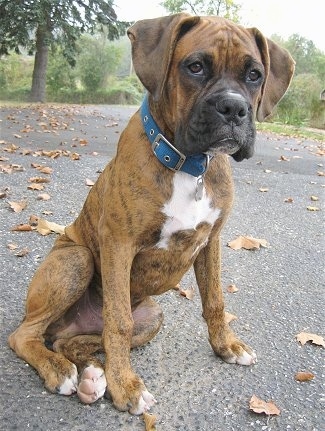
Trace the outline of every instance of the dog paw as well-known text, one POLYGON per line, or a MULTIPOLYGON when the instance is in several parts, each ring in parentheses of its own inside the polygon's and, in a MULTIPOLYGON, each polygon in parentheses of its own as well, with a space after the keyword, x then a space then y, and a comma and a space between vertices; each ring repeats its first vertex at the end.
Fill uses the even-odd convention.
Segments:
POLYGON ((242 365, 249 366, 255 364, 257 361, 257 357, 254 351, 251 351, 249 354, 248 352, 244 350, 241 354, 237 355, 234 355, 228 358, 224 358, 225 362, 226 362, 230 364, 234 364, 236 363, 242 365))
POLYGON ((101 368, 91 365, 86 367, 81 375, 79 384, 77 388, 77 393, 81 401, 86 404, 90 404, 96 401, 104 395, 107 385, 104 370, 101 368))
POLYGON ((57 392, 62 395, 71 395, 77 391, 78 381, 78 375, 77 368, 74 363, 73 365, 72 363, 73 368, 70 376, 65 378, 65 379, 61 385, 57 388, 57 392))
POLYGON ((146 390, 144 391, 143 391, 139 399, 139 400, 138 404, 130 409, 129 412, 130 413, 134 415, 140 415, 150 410, 151 407, 157 402, 152 394, 146 390))

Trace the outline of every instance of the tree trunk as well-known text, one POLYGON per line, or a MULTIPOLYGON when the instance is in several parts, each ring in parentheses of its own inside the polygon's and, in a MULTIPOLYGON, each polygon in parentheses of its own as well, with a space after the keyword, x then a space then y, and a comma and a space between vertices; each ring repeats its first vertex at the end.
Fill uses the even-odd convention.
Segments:
POLYGON ((46 26, 39 25, 36 32, 36 49, 34 65, 32 80, 32 85, 30 98, 32 102, 40 102, 44 103, 46 99, 46 76, 48 60, 48 53, 49 49, 48 44, 48 31, 46 26))

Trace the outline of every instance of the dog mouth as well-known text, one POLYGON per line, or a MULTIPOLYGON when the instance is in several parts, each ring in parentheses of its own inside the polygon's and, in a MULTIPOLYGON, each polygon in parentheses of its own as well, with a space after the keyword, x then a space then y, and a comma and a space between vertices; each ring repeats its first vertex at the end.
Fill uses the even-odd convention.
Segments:
POLYGON ((205 153, 211 156, 221 153, 222 154, 234 155, 240 148, 241 146, 239 142, 236 139, 228 137, 220 140, 219 140, 209 147, 209 148, 205 153))

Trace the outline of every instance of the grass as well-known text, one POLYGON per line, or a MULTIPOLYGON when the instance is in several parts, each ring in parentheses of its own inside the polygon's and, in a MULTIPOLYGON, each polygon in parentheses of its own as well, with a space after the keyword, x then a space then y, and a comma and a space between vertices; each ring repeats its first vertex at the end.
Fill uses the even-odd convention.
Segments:
POLYGON ((258 131, 274 133, 276 134, 298 138, 313 140, 324 142, 325 140, 325 129, 314 129, 302 126, 290 125, 278 123, 263 122, 265 123, 257 123, 256 127, 258 131))

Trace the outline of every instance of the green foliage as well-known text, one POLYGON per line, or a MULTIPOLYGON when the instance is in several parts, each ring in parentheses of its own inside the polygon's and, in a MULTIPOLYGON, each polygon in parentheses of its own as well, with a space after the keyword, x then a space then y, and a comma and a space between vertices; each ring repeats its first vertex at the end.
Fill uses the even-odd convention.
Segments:
POLYGON ((102 37, 97 38, 88 36, 83 36, 79 42, 79 53, 77 63, 78 75, 84 88, 87 90, 94 91, 105 88, 107 82, 108 76, 114 74, 118 68, 121 57, 121 51, 118 47, 111 44, 108 44, 106 39, 102 37))
POLYGON ((114 11, 112 0, 87 0, 83 1, 73 0, 39 0, 36 2, 33 0, 15 1, 9 0, 0 0, 0 55, 8 54, 11 49, 19 54, 21 47, 25 47, 32 54, 35 50, 35 30, 41 26, 46 30, 47 38, 45 42, 49 47, 52 43, 60 45, 64 54, 70 63, 73 63, 76 43, 81 34, 86 32, 91 33, 95 31, 102 30, 107 32, 107 37, 112 40, 124 33, 130 23, 119 22, 114 11))
POLYGON ((60 92, 65 89, 69 89, 73 90, 76 89, 75 72, 67 62, 63 55, 59 55, 51 56, 49 62, 47 76, 47 87, 48 93, 52 95, 60 92))
POLYGON ((22 87, 26 87, 30 86, 33 65, 31 57, 23 57, 17 54, 13 53, 10 56, 2 58, 0 61, 0 87, 3 91, 7 88, 22 87))
POLYGON ((237 4, 232 0, 165 0, 160 3, 166 10, 172 14, 182 12, 188 12, 195 15, 216 15, 231 19, 236 22, 240 21, 239 20, 239 11, 241 6, 237 4))
POLYGON ((320 92, 322 91, 322 82, 318 77, 313 74, 302 74, 295 76, 288 91, 280 103, 276 112, 276 118, 287 124, 302 125, 314 125, 320 127, 324 127, 324 107, 319 99, 320 92))

